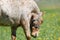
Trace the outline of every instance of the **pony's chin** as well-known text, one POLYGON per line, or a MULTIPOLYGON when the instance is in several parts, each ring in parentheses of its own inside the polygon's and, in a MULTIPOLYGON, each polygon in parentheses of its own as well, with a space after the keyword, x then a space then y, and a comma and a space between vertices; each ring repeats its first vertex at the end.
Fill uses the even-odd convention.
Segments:
POLYGON ((30 35, 34 38, 37 38, 38 36, 38 34, 37 33, 33 33, 30 35))
POLYGON ((34 38, 37 38, 37 36, 30 35, 34 38))
POLYGON ((34 38, 37 38, 39 36, 34 35, 30 35, 34 38))

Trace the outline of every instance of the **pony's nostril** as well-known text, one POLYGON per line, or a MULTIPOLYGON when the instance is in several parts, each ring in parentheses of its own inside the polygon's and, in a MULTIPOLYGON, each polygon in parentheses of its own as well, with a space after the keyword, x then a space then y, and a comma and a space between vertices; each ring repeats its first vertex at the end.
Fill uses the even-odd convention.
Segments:
POLYGON ((37 26, 34 28, 39 28, 37 26))
POLYGON ((35 29, 36 27, 38 30, 39 26, 40 25, 35 25, 35 29))

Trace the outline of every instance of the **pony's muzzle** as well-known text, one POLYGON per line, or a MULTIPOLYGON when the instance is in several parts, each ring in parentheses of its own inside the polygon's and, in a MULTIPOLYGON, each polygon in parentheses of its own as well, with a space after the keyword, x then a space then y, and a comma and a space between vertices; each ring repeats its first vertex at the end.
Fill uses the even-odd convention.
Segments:
POLYGON ((31 36, 35 38, 38 37, 39 32, 38 28, 33 27, 32 30, 31 36))
POLYGON ((32 37, 36 38, 37 36, 38 38, 38 33, 32 33, 32 37))

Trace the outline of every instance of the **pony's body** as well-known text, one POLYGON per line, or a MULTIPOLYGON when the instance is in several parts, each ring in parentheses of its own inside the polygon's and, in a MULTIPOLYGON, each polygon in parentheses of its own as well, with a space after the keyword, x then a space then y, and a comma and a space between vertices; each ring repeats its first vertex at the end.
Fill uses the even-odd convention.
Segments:
MULTIPOLYGON (((39 15, 40 13, 40 11, 34 0, 0 0, 0 26, 11 26, 12 32, 12 40, 15 40, 16 34, 16 30, 19 25, 21 25, 23 28, 25 32, 27 39, 28 40, 30 40, 30 21, 33 14, 34 13, 37 15, 39 15)), ((41 16, 42 15, 40 15, 40 16, 41 16)), ((38 18, 39 17, 37 17, 37 18, 38 18)))
MULTIPOLYGON (((21 18, 22 17, 26 19, 26 17, 24 16, 29 16, 27 15, 31 14, 31 11, 35 8, 36 4, 35 3, 33 0, 0 0, 0 24, 6 25, 10 25, 18 23, 20 24, 21 18), (2 13, 3 13, 3 14, 2 15, 2 13)), ((31 16, 32 15, 30 15, 30 16, 31 16)))

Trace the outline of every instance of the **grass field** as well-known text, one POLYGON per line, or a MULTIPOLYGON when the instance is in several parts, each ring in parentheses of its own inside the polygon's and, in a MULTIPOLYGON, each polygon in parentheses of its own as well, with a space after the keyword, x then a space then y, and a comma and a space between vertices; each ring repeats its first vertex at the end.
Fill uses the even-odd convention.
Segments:
MULTIPOLYGON (((60 9, 42 9, 40 10, 44 11, 44 16, 43 17, 44 21, 40 28, 40 32, 38 37, 36 38, 32 38, 32 40, 60 40, 60 9)), ((10 27, 0 27, 0 40, 11 40, 11 31, 10 27)), ((18 28, 17 33, 17 40, 26 40, 24 33, 22 28, 18 28)))
MULTIPOLYGON (((39 36, 36 38, 30 38, 33 40, 60 40, 60 0, 39 0, 39 2, 36 2, 39 4, 40 8, 44 13, 43 17, 44 21, 40 28, 39 36)), ((11 40, 11 31, 10 27, 4 27, 0 26, 0 40, 11 40)), ((24 33, 22 28, 20 28, 22 27, 18 28, 17 33, 17 38, 15 39, 20 40, 26 40, 24 33)))

